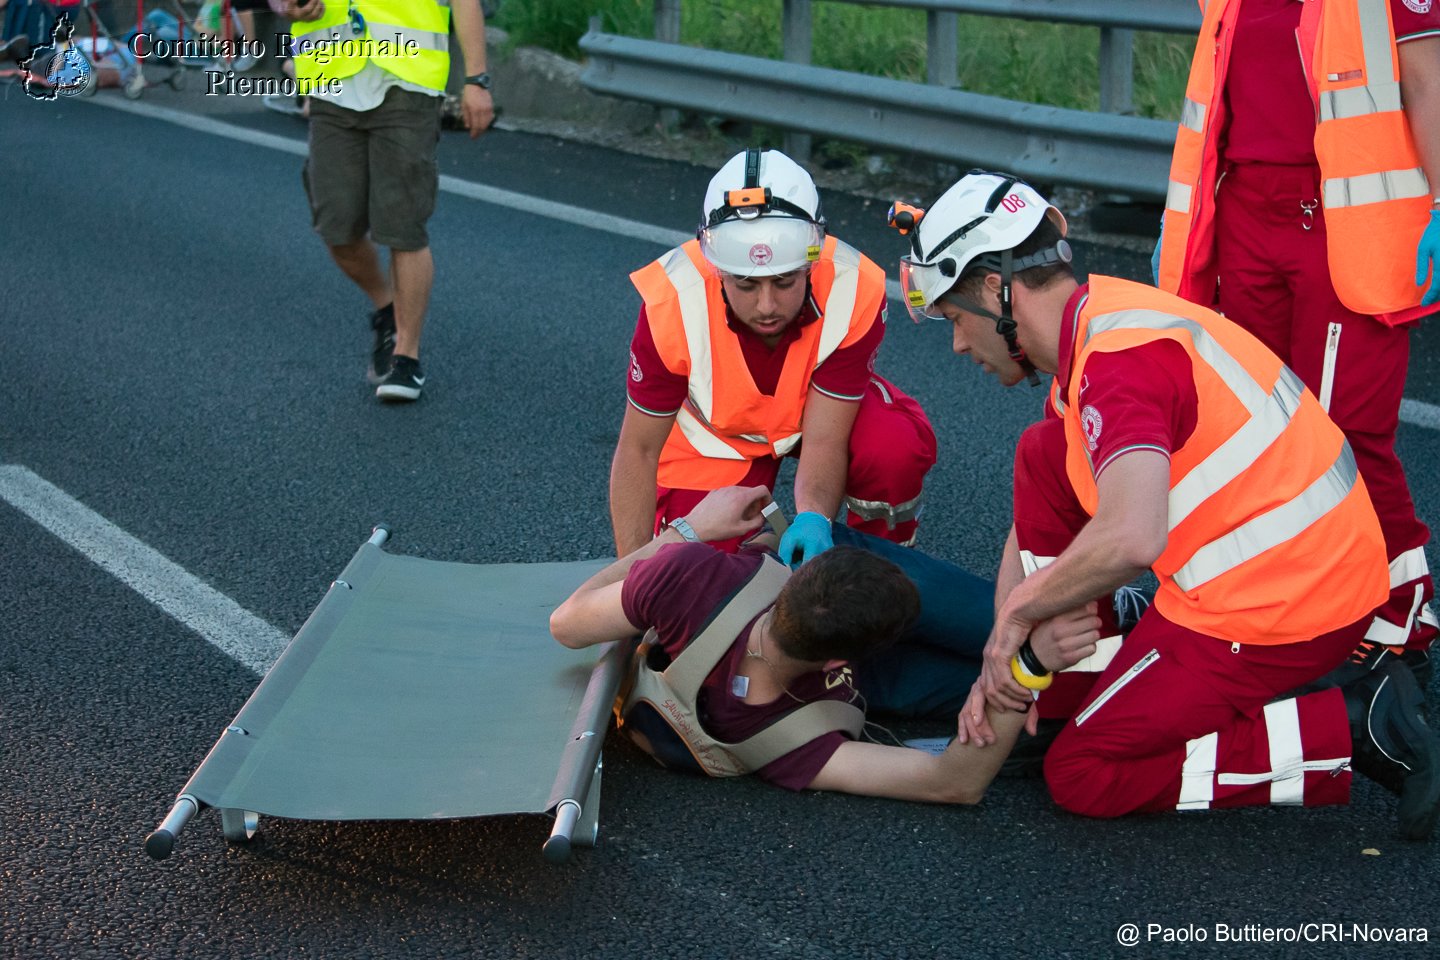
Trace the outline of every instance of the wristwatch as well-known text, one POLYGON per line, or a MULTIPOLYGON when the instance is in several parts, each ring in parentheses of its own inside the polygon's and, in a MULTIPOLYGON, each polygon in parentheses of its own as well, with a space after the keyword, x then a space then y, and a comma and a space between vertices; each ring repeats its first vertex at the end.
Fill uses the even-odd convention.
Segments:
POLYGON ((684 517, 673 520, 669 522, 668 526, 676 530, 686 542, 697 543, 702 542, 700 538, 692 526, 684 517))
POLYGON ((491 89, 492 81, 490 76, 487 71, 478 74, 465 77, 464 82, 467 85, 474 85, 487 90, 491 89))

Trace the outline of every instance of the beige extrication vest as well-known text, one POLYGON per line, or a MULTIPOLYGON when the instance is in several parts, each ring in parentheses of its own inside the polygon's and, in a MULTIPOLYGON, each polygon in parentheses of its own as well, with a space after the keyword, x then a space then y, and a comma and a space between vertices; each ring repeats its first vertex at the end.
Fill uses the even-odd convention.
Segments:
POLYGON ((752 619, 772 605, 789 576, 788 568, 768 556, 738 592, 715 611, 707 625, 669 665, 659 672, 646 661, 657 640, 652 629, 637 649, 629 675, 616 701, 617 725, 643 748, 668 766, 656 733, 676 735, 700 770, 711 777, 737 776, 757 770, 821 735, 840 730, 856 738, 864 727, 864 711, 854 705, 837 700, 821 700, 801 705, 748 739, 738 743, 724 743, 712 737, 702 727, 695 702, 705 679, 727 654, 739 634, 752 619), (653 715, 664 721, 664 729, 655 725, 653 715))

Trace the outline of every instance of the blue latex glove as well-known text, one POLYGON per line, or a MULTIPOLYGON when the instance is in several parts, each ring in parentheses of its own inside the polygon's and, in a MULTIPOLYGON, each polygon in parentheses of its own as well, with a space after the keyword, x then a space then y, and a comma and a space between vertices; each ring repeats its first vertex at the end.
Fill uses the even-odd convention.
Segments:
POLYGON ((797 567, 833 546, 830 521, 820 514, 812 511, 800 512, 793 520, 779 544, 779 553, 782 560, 793 568, 797 567), (797 562, 794 558, 796 552, 800 552, 800 558, 797 562))
POLYGON ((1429 222, 1420 240, 1417 251, 1416 274, 1415 282, 1417 286, 1425 283, 1427 276, 1430 276, 1430 285, 1421 302, 1421 306, 1428 306, 1440 301, 1440 210, 1431 210, 1429 222))
MULTIPOLYGON (((1152 279, 1154 286, 1159 287, 1159 274, 1161 254, 1162 237, 1158 237, 1151 257, 1152 279)), ((1163 230, 1163 220, 1162 222, 1162 232, 1163 230)))

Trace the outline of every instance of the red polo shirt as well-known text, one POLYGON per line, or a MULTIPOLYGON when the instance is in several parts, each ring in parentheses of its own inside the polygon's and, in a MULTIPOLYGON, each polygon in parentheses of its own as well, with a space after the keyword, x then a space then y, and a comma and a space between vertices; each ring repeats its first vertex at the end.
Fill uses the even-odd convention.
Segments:
MULTIPOLYGON (((1316 124, 1314 108, 1296 41, 1302 8, 1302 0, 1243 0, 1236 22, 1223 92, 1229 119, 1222 156, 1229 161, 1311 166, 1317 162, 1313 145, 1316 124)), ((1397 44, 1422 37, 1440 35, 1440 4, 1432 0, 1389 0, 1397 44)))
MULTIPOLYGON (((1097 479, 1107 466, 1126 453, 1141 449, 1157 450, 1168 456, 1188 440, 1197 422, 1198 403, 1190 359, 1184 348, 1172 341, 1162 340, 1119 351, 1091 354, 1082 373, 1078 402, 1097 479)), ((1058 377, 1063 394, 1068 396, 1073 360, 1074 333, 1078 314, 1089 294, 1088 284, 1080 286, 1067 302, 1062 321, 1058 377)))

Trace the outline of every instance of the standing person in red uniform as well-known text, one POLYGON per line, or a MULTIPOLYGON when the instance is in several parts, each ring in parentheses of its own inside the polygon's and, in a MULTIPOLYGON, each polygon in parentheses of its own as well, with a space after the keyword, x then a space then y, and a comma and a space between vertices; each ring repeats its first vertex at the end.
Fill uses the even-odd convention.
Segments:
POLYGON ((1051 403, 1059 414, 1027 428, 1016 451, 1014 523, 997 578, 997 613, 981 674, 961 715, 964 739, 991 740, 985 706, 1024 709, 1055 668, 1030 642, 1039 621, 1098 598, 1149 570, 1160 583, 1153 603, 1124 640, 1046 756, 1045 777, 1056 803, 1074 812, 1103 818, 1133 812, 1272 804, 1318 805, 1348 802, 1351 764, 1398 793, 1401 833, 1412 840, 1429 838, 1440 810, 1440 742, 1425 724, 1423 694, 1405 665, 1391 661, 1342 688, 1285 696, 1340 664, 1369 627, 1371 612, 1389 590, 1384 539, 1350 447, 1313 394, 1255 337, 1207 308, 1140 284, 1098 276, 1076 283, 1061 213, 1016 177, 973 172, 945 193, 914 228, 900 275, 912 313, 950 320, 955 353, 968 354, 1009 385, 1030 369, 1056 374, 1051 403), (1054 558, 1026 572, 1021 553, 1054 558))
POLYGON ((1385 533, 1391 588, 1350 662, 1326 681, 1340 683, 1399 654, 1424 681, 1429 675, 1429 649, 1439 629, 1429 603, 1435 593, 1424 550, 1430 533, 1417 515, 1394 443, 1408 362, 1410 328, 1440 300, 1440 10, 1429 0, 1214 0, 1206 6, 1172 163, 1164 226, 1153 264, 1157 286, 1220 312, 1258 337, 1300 376, 1347 435, 1385 533))
POLYGON ((626 556, 700 501, 708 491, 735 484, 773 488, 781 458, 799 454, 794 487, 797 515, 780 546, 785 562, 807 561, 833 544, 832 525, 843 502, 850 526, 901 543, 914 542, 923 477, 936 460, 935 434, 918 404, 874 372, 875 356, 884 334, 886 306, 884 271, 847 244, 826 236, 816 185, 801 167, 779 151, 750 149, 728 161, 708 184, 698 236, 631 276, 644 301, 631 344, 627 406, 611 469, 610 503, 617 553, 626 556))

